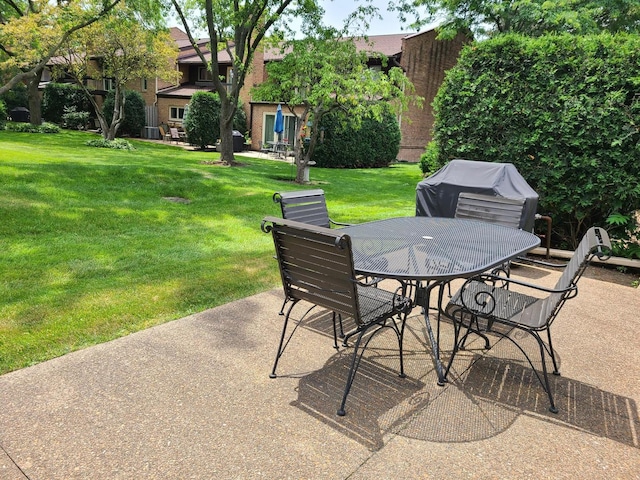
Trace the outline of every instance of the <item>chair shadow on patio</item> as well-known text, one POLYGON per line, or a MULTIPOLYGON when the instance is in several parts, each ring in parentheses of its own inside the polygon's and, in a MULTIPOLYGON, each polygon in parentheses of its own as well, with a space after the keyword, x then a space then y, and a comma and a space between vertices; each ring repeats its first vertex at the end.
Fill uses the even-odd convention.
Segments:
MULTIPOLYGON (((386 433, 392 433, 394 428, 426 402, 425 395, 415 395, 424 390, 424 383, 408 376, 404 378, 399 377, 397 367, 398 359, 397 340, 386 332, 376 335, 362 360, 348 399, 348 414, 343 417, 336 416, 336 408, 342 396, 353 349, 341 347, 340 352, 330 358, 322 368, 300 378, 298 389, 298 399, 291 404, 311 415, 345 435, 374 451, 384 447, 383 438, 386 433)), ((332 314, 323 308, 308 314, 300 327, 333 339, 332 314)))
MULTIPOLYGON (((404 346, 406 378, 399 378, 396 367, 398 350, 385 348, 385 341, 374 343, 363 361, 349 400, 350 408, 347 417, 336 417, 334 408, 339 402, 351 352, 347 349, 332 357, 323 368, 301 378, 298 387, 298 398, 293 405, 317 418, 343 434, 374 450, 382 448, 385 435, 392 434, 420 440, 445 443, 468 442, 491 438, 506 430, 522 415, 609 439, 636 448, 640 448, 640 423, 637 406, 634 400, 564 376, 552 376, 551 380, 559 408, 559 414, 550 414, 546 397, 530 367, 511 343, 504 340, 498 340, 488 352, 476 348, 480 343, 472 342, 450 374, 450 383, 443 388, 437 386, 429 350, 424 340, 423 323, 415 316, 407 323, 404 346)), ((303 327, 326 336, 332 336, 331 315, 324 310, 309 317, 303 327)), ((445 346, 451 341, 450 325, 445 322, 442 327, 445 346)), ((526 348, 536 348, 533 341, 526 348)), ((444 350, 444 357, 451 352, 444 350)))
POLYGON ((465 377, 462 388, 468 395, 492 401, 505 407, 519 409, 522 414, 534 416, 547 421, 583 431, 637 448, 639 448, 640 423, 636 402, 632 399, 621 396, 564 376, 554 376, 550 379, 557 399, 559 411, 556 415, 548 411, 546 397, 529 366, 487 356, 483 356, 474 360, 465 377))
MULTIPOLYGON (((555 414, 549 412, 547 398, 531 368, 508 341, 499 340, 487 354, 481 354, 482 350, 470 348, 465 352, 467 360, 463 366, 459 365, 456 374, 449 377, 450 383, 439 396, 432 395, 432 402, 407 423, 400 434, 411 438, 439 442, 461 442, 481 440, 495 436, 509 428, 521 414, 527 416, 615 441, 636 448, 640 448, 640 423, 637 406, 634 400, 564 376, 552 376, 551 385, 556 395, 559 412, 555 414)), ((536 348, 532 340, 530 348, 536 348)))
POLYGON ((390 368, 365 356, 360 365, 358 375, 353 385, 348 401, 348 414, 343 417, 336 416, 336 407, 340 402, 344 386, 344 380, 349 370, 350 352, 333 356, 323 368, 301 378, 298 387, 298 399, 291 404, 304 411, 348 437, 374 451, 378 450, 384 446, 384 434, 395 433, 394 428, 401 424, 403 420, 420 408, 428 399, 421 395, 417 401, 408 401, 425 387, 423 383, 410 377, 400 378, 396 368, 390 368))

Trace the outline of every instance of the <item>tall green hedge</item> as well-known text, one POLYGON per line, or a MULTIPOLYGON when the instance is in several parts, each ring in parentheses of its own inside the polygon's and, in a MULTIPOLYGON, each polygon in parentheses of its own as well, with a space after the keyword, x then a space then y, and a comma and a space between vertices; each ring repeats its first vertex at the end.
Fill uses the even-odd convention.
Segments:
POLYGON ((220 136, 220 119, 221 109, 219 97, 217 93, 200 91, 193 94, 189 103, 188 112, 184 119, 183 124, 189 142, 203 149, 210 145, 214 145, 220 136))
MULTIPOLYGON (((118 130, 117 135, 122 136, 139 137, 144 129, 146 120, 145 117, 145 103, 143 97, 139 92, 131 90, 125 90, 124 119, 118 130)), ((103 112, 110 124, 113 118, 113 110, 115 102, 115 91, 113 90, 108 92, 103 105, 103 112)))
POLYGON ((8 112, 4 100, 0 99, 0 130, 4 129, 6 123, 8 112))
POLYGON ((65 112, 65 107, 70 108, 74 108, 78 112, 93 112, 93 108, 82 89, 78 85, 70 84, 48 83, 43 92, 42 111, 42 115, 44 120, 58 124, 63 124, 63 119, 62 117, 65 112))
POLYGON ((397 120, 390 110, 386 109, 379 121, 371 116, 364 118, 356 125, 338 113, 334 113, 324 116, 321 122, 321 128, 324 132, 323 138, 316 147, 313 157, 318 166, 332 168, 361 168, 386 167, 396 160, 399 150, 401 135, 397 120))
POLYGON ((557 243, 573 247, 587 228, 595 223, 605 227, 606 219, 613 213, 628 215, 640 207, 640 37, 636 35, 603 35, 594 36, 554 36, 531 38, 513 35, 499 37, 467 47, 463 52, 456 67, 450 70, 434 102, 436 117, 433 143, 427 150, 423 163, 437 167, 454 158, 513 163, 540 196, 538 212, 552 215, 557 243))

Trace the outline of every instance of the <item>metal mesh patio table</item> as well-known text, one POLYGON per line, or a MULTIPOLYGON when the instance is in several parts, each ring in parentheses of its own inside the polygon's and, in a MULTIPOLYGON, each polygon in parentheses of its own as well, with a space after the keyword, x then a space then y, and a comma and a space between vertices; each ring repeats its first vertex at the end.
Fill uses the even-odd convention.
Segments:
POLYGON ((415 302, 425 307, 425 322, 433 352, 440 386, 446 381, 439 353, 439 327, 437 338, 433 332, 429 317, 429 296, 434 289, 438 287, 438 316, 442 311, 443 288, 451 279, 468 278, 503 264, 531 250, 540 244, 540 239, 534 234, 521 230, 484 222, 464 219, 424 217, 399 217, 350 226, 340 229, 351 237, 355 270, 359 274, 371 277, 397 279, 409 285, 417 285, 416 293, 422 294, 422 298, 415 302))

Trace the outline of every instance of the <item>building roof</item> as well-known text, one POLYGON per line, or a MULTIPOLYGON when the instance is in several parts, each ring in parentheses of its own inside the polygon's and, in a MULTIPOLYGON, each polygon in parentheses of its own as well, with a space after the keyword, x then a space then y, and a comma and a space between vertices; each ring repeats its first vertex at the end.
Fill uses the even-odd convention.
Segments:
MULTIPOLYGON (((421 33, 397 33, 399 34, 375 35, 371 35, 365 38, 359 37, 354 39, 358 51, 363 51, 380 53, 388 57, 401 55, 403 39, 416 35, 421 33)), ((202 62, 199 56, 194 53, 186 34, 174 26, 171 30, 172 37, 175 39, 180 51, 179 58, 179 62, 185 64, 201 64, 202 62)), ((264 53, 264 62, 280 60, 287 52, 282 52, 281 49, 275 47, 266 49, 264 53)), ((231 63, 231 57, 225 49, 218 52, 218 61, 221 63, 231 63)), ((206 45, 208 39, 204 38, 197 41, 200 46, 206 45)), ((211 57, 210 52, 207 50, 204 57, 210 62, 211 57)))
MULTIPOLYGON (((413 33, 401 33, 397 34, 377 35, 371 35, 365 38, 359 37, 354 39, 357 51, 363 51, 380 53, 388 57, 399 55, 402 50, 402 42, 404 38, 414 35, 413 33)), ((278 48, 265 49, 264 58, 264 62, 281 60, 287 51, 283 52, 278 48)))
POLYGON ((158 97, 179 97, 190 98, 195 92, 200 91, 212 91, 212 87, 208 86, 188 84, 174 86, 159 90, 157 94, 158 97))

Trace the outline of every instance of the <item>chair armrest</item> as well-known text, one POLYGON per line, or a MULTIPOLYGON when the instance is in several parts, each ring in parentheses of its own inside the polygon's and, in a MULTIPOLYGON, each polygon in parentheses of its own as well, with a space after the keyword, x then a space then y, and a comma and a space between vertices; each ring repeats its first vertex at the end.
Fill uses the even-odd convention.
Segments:
POLYGON ((349 223, 337 222, 331 219, 329 219, 331 224, 338 226, 350 226, 354 224, 349 223))
POLYGON ((568 262, 562 263, 554 263, 537 260, 526 257, 518 256, 515 260, 537 265, 554 268, 565 268, 568 262))
POLYGON ((549 293, 564 293, 577 290, 577 285, 573 282, 568 288, 560 289, 550 288, 535 284, 507 277, 486 273, 469 278, 465 284, 475 280, 484 283, 493 283, 502 282, 506 284, 513 284, 522 286, 528 288, 549 293))

